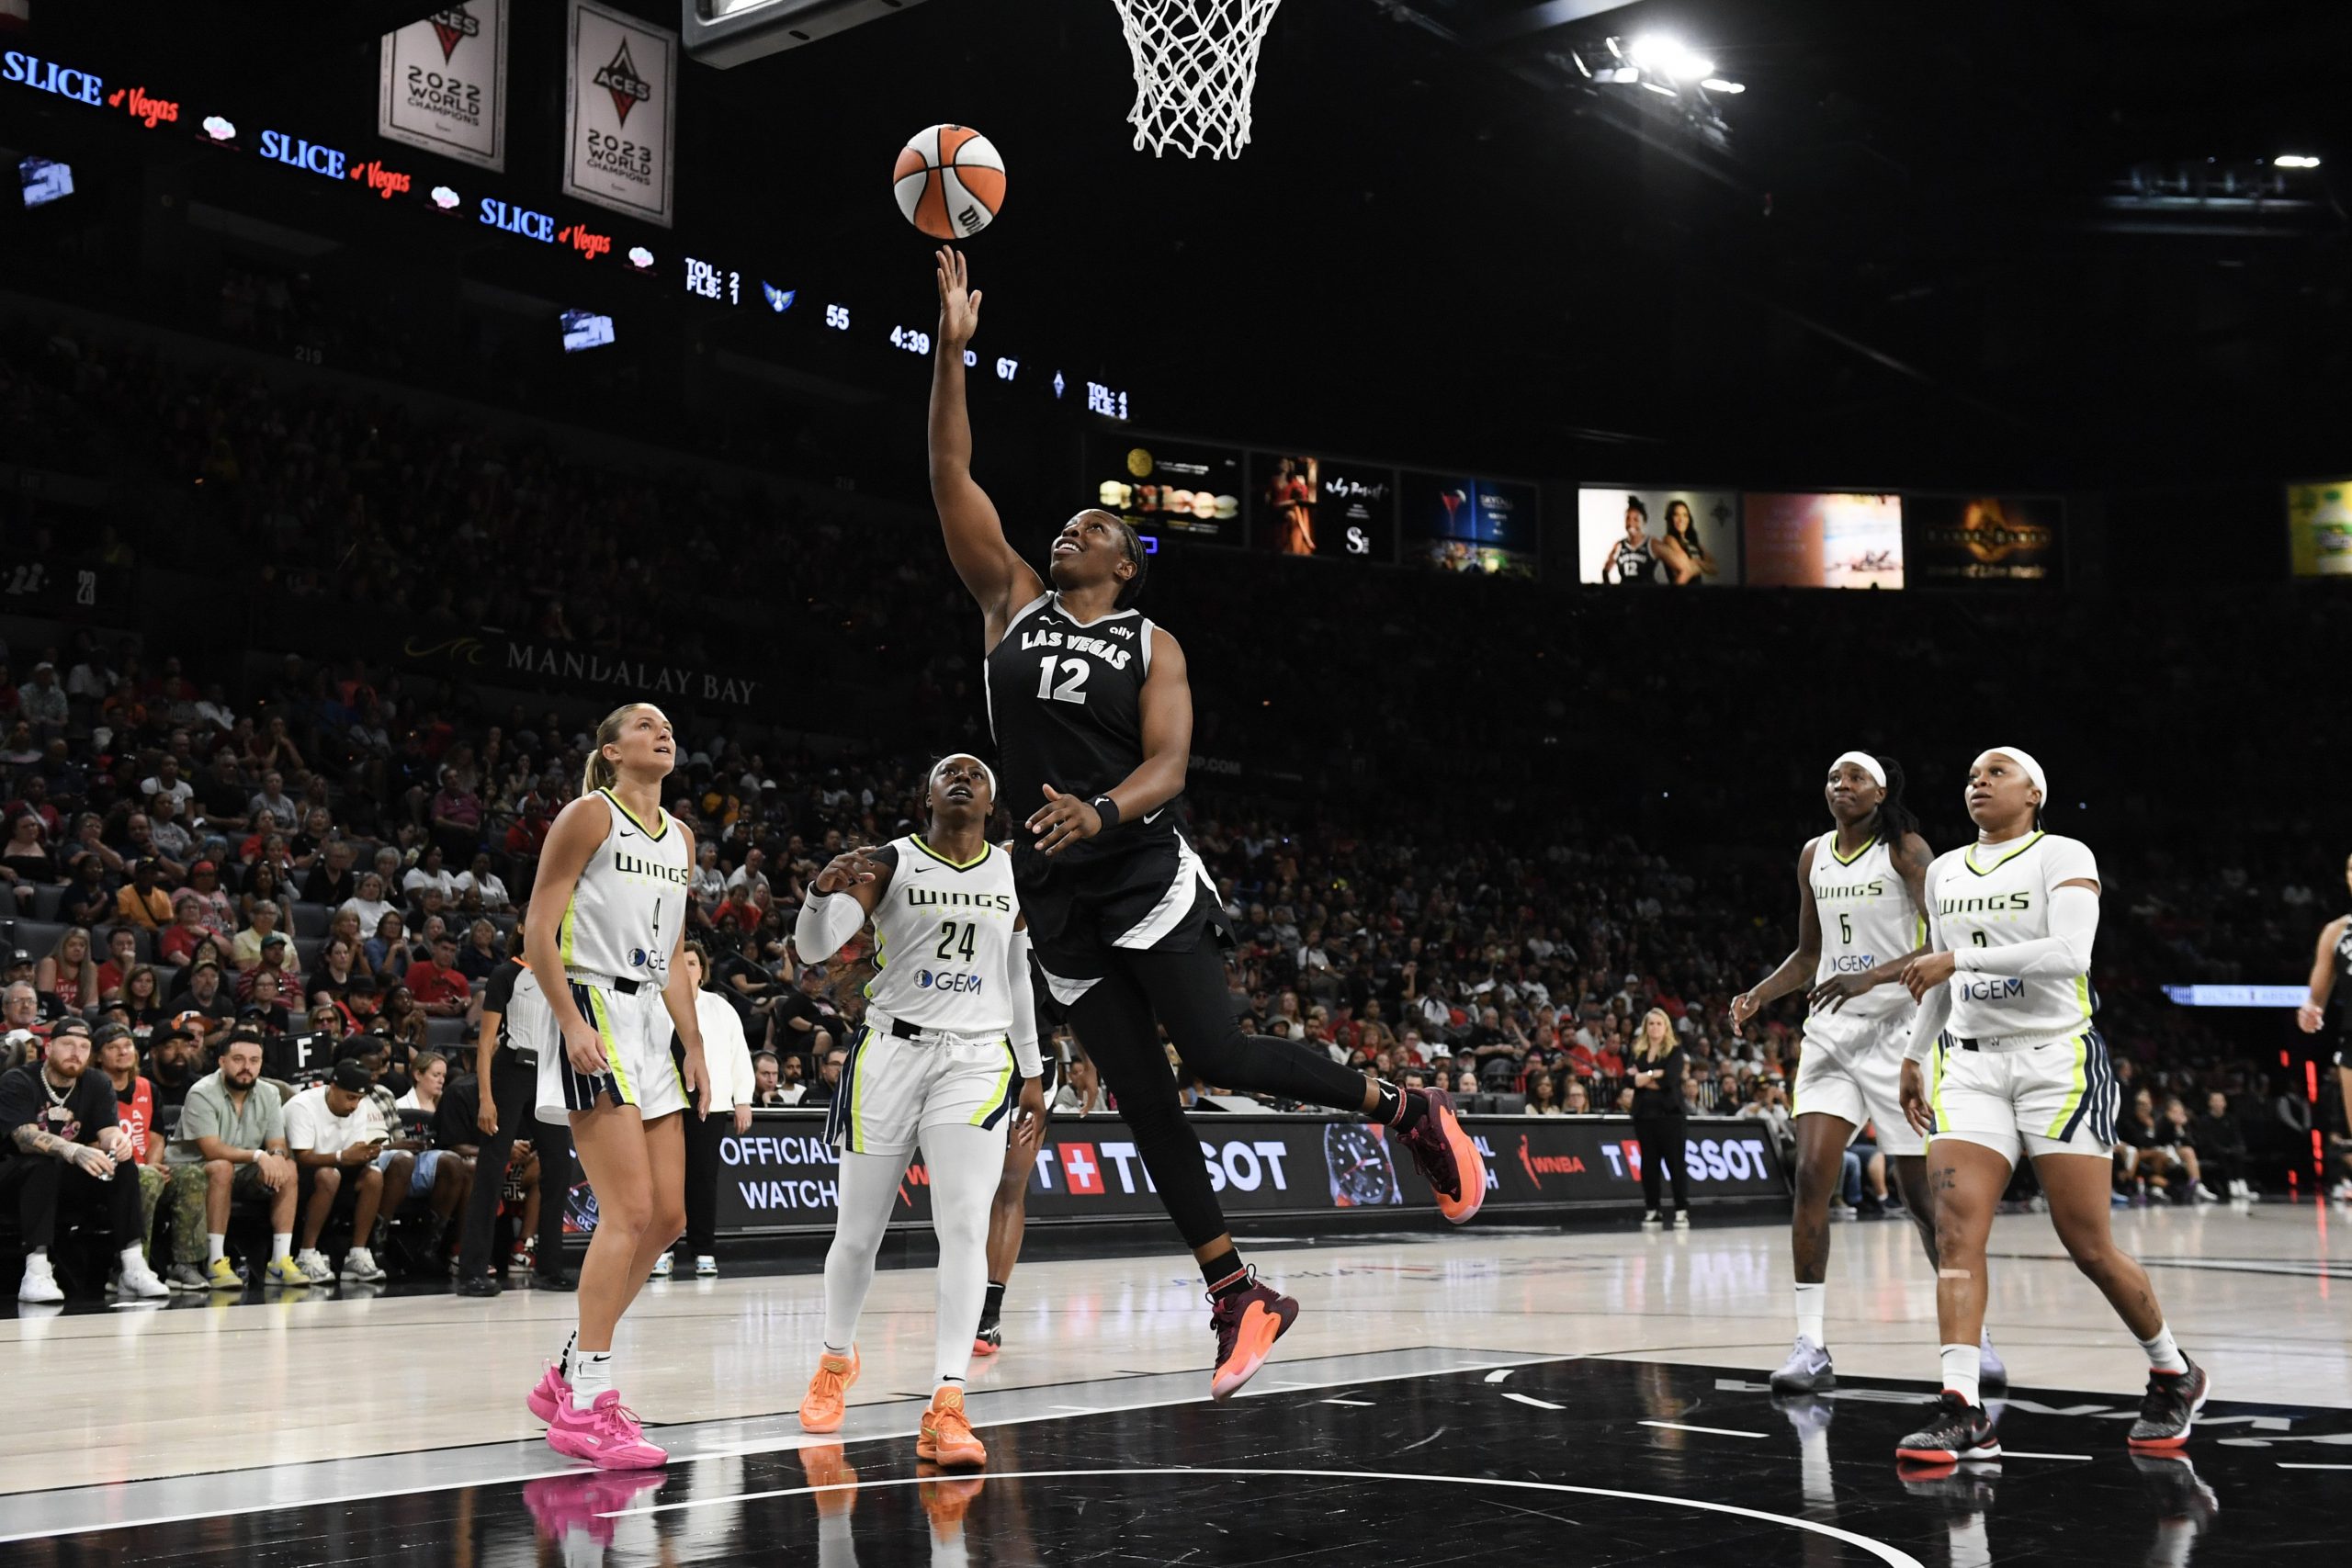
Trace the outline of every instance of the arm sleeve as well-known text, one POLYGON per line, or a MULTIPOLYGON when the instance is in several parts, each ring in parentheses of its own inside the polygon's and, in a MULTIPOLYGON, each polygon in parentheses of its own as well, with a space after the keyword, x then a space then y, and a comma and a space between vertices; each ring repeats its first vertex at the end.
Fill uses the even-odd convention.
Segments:
POLYGON ((1031 942, 1026 930, 1017 929, 1012 932, 1008 943, 1008 983, 1012 1011, 1012 1045, 1020 1073, 1025 1078, 1033 1079, 1041 1077, 1042 1066, 1039 1051, 1035 998, 1030 974, 1031 942))
POLYGON ((1964 948, 1955 953, 1957 968, 2015 977, 2078 976, 2088 972, 2099 919, 2099 896, 2086 887, 2059 886, 2052 893, 2048 918, 2049 936, 1998 948, 1964 948))
POLYGON ((796 923, 795 943, 803 963, 824 963, 839 953, 868 918, 854 899, 843 893, 813 895, 803 903, 796 923))
MULTIPOLYGON (((1904 1051, 1906 1061, 1925 1062, 1946 1027, 1951 1012, 1951 987, 1947 984, 1939 986, 1920 1000, 1910 1037, 1904 1051)), ((1922 915, 1924 951, 1930 953, 1944 950, 1931 897, 1928 909, 1922 915)), ((1932 886, 1933 867, 1929 876, 1932 886)))

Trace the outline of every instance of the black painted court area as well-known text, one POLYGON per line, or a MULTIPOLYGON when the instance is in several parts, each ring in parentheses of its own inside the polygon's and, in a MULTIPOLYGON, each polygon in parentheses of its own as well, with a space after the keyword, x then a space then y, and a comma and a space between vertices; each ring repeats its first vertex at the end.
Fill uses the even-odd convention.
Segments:
POLYGON ((2342 1547, 2352 1470, 2281 1468, 2352 1464, 2352 1412, 2213 1404, 2186 1461, 2134 1460, 2124 1449, 2125 1400, 2039 1391, 2008 1402, 2000 1420, 2007 1461, 1941 1476, 1898 1473, 1892 1447, 1924 1406, 1917 1392, 1856 1379, 1829 1399, 1775 1403, 1753 1371, 1579 1360, 1245 1397, 1237 1401, 1058 1417, 983 1430, 993 1461, 984 1475, 920 1476, 910 1439, 695 1461, 637 1475, 596 1472, 92 1533, 6 1550, 6 1562, 290 1565, 320 1563, 652 1565, 718 1561, 831 1568, 1061 1563, 1257 1564, 1623 1563, 1805 1564, 2155 1563, 2176 1568, 2275 1562, 2302 1548, 2342 1547))

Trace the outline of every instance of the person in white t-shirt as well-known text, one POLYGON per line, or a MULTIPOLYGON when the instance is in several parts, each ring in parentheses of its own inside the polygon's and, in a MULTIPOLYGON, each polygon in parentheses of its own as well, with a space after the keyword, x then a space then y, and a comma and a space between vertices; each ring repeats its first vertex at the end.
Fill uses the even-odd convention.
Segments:
MULTIPOLYGON (((376 1282, 385 1278, 368 1246, 388 1179, 375 1163, 390 1135, 368 1097, 374 1080, 367 1066, 355 1057, 337 1063, 331 1080, 298 1093, 283 1107, 284 1130, 303 1186, 300 1249, 294 1260, 313 1283, 328 1283, 336 1278, 316 1246, 325 1224, 346 1190, 351 1194, 355 1243, 345 1260, 341 1278, 351 1282, 376 1282)), ((406 1171, 402 1171, 400 1190, 406 1190, 406 1171)))

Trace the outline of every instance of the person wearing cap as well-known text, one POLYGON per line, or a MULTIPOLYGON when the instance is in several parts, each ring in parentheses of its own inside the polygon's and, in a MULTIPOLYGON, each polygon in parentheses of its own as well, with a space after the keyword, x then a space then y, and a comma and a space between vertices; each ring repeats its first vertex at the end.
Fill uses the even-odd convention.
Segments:
POLYGON ((188 973, 189 986, 185 997, 186 1011, 201 1015, 208 1029, 234 1021, 238 1004, 232 990, 226 985, 222 965, 209 955, 199 957, 188 973))
POLYGON ((138 860, 131 868, 131 879, 117 895, 117 919, 152 932, 160 932, 174 920, 172 898, 157 885, 160 867, 156 859, 152 856, 138 860))
POLYGON ((141 1074, 137 1041, 129 1026, 110 1021, 100 1025, 92 1036, 98 1065, 115 1089, 119 1121, 129 1142, 130 1158, 136 1163, 141 1188, 141 1219, 140 1240, 143 1254, 153 1240, 154 1214, 170 1179, 164 1163, 164 1140, 154 1129, 155 1100, 153 1084, 141 1074))
POLYGON ((62 739, 70 715, 70 698, 57 679, 54 663, 44 659, 34 665, 29 681, 18 688, 19 716, 44 744, 62 739))
POLYGON ((1997 1457, 2000 1444, 1981 1396, 1980 1338, 1989 1286, 1985 1248, 1994 1216, 2020 1156, 2031 1158, 2052 1225, 2070 1257, 2123 1321, 2149 1360, 2147 1391, 2126 1441, 2134 1451, 2177 1454, 2210 1392, 2210 1378, 2176 1344, 2147 1273, 2110 1235, 2109 1200, 2118 1092, 2088 974, 2100 917, 2101 875, 2089 846, 2041 826, 2050 791, 2044 768, 2024 749, 2005 746, 1981 752, 1969 768, 1964 802, 1978 832, 1973 842, 1936 858, 1927 873, 1927 949, 1905 967, 1902 981, 1920 1004, 1902 1067, 1900 1097, 1911 1127, 1928 1135, 1928 1181, 1937 1190, 1941 1393, 1934 1416, 1897 1444, 1897 1458, 1934 1463, 1997 1457))
POLYGON ((245 1281, 226 1257, 226 1234, 232 1203, 241 1201, 266 1202, 270 1210, 273 1247, 263 1279, 269 1284, 300 1286, 311 1282, 291 1259, 291 1242, 300 1189, 298 1172, 287 1146, 280 1094, 262 1080, 265 1049, 257 1035, 241 1031, 226 1041, 216 1070, 190 1085, 164 1157, 172 1179, 167 1196, 174 1212, 174 1259, 168 1280, 173 1291, 242 1290, 245 1281))
MULTIPOLYGON (((300 1176, 302 1192, 300 1247, 293 1259, 308 1283, 332 1283, 336 1277, 317 1245, 333 1212, 347 1207, 352 1216, 354 1243, 345 1255, 340 1278, 352 1283, 379 1283, 385 1277, 370 1248, 388 1185, 387 1172, 376 1163, 389 1138, 368 1097, 375 1079, 365 1061, 347 1056, 335 1064, 329 1080, 297 1093, 284 1107, 286 1139, 300 1176)), ((396 1192, 405 1195, 410 1170, 400 1167, 396 1192)))
POLYGON ((119 1295, 121 1300, 162 1298, 169 1290, 147 1265, 138 1231, 141 1213, 139 1181, 129 1142, 119 1122, 115 1095, 105 1073, 90 1071, 91 1039, 78 1025, 53 1036, 43 1057, 0 1072, 0 1202, 14 1202, 27 1259, 17 1299, 29 1304, 57 1304, 65 1299, 48 1258, 62 1209, 104 1212, 119 1261, 119 1295))

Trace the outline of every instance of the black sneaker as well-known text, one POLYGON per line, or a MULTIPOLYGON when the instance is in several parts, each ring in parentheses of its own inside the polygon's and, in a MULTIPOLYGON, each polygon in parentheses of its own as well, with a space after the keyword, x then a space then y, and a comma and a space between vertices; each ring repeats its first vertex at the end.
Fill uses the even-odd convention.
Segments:
POLYGON ((2210 1397, 2211 1381, 2205 1370, 2190 1359, 2184 1373, 2171 1373, 2151 1371, 2139 1417, 2128 1435, 2128 1446, 2133 1450, 2158 1451, 2180 1449, 2186 1444, 2195 1419, 2210 1397))
POLYGON ((976 1331, 973 1353, 979 1356, 994 1356, 1002 1349, 1002 1332, 1000 1323, 992 1323, 982 1325, 976 1331))
POLYGON ((577 1291, 577 1278, 573 1275, 560 1270, 542 1270, 535 1269, 529 1275, 531 1287, 536 1290, 564 1292, 577 1291))
POLYGON ((495 1279, 485 1273, 458 1273, 455 1282, 455 1292, 458 1295, 471 1297, 496 1297, 502 1293, 502 1288, 495 1279))
POLYGON ((2001 1449, 1991 1416, 1982 1406, 1970 1405, 1958 1393, 1947 1389, 1940 1394, 1934 1416, 1924 1427, 1901 1439, 1897 1448, 1897 1460, 1936 1464, 1950 1464, 1966 1461, 1999 1459, 2001 1449))

